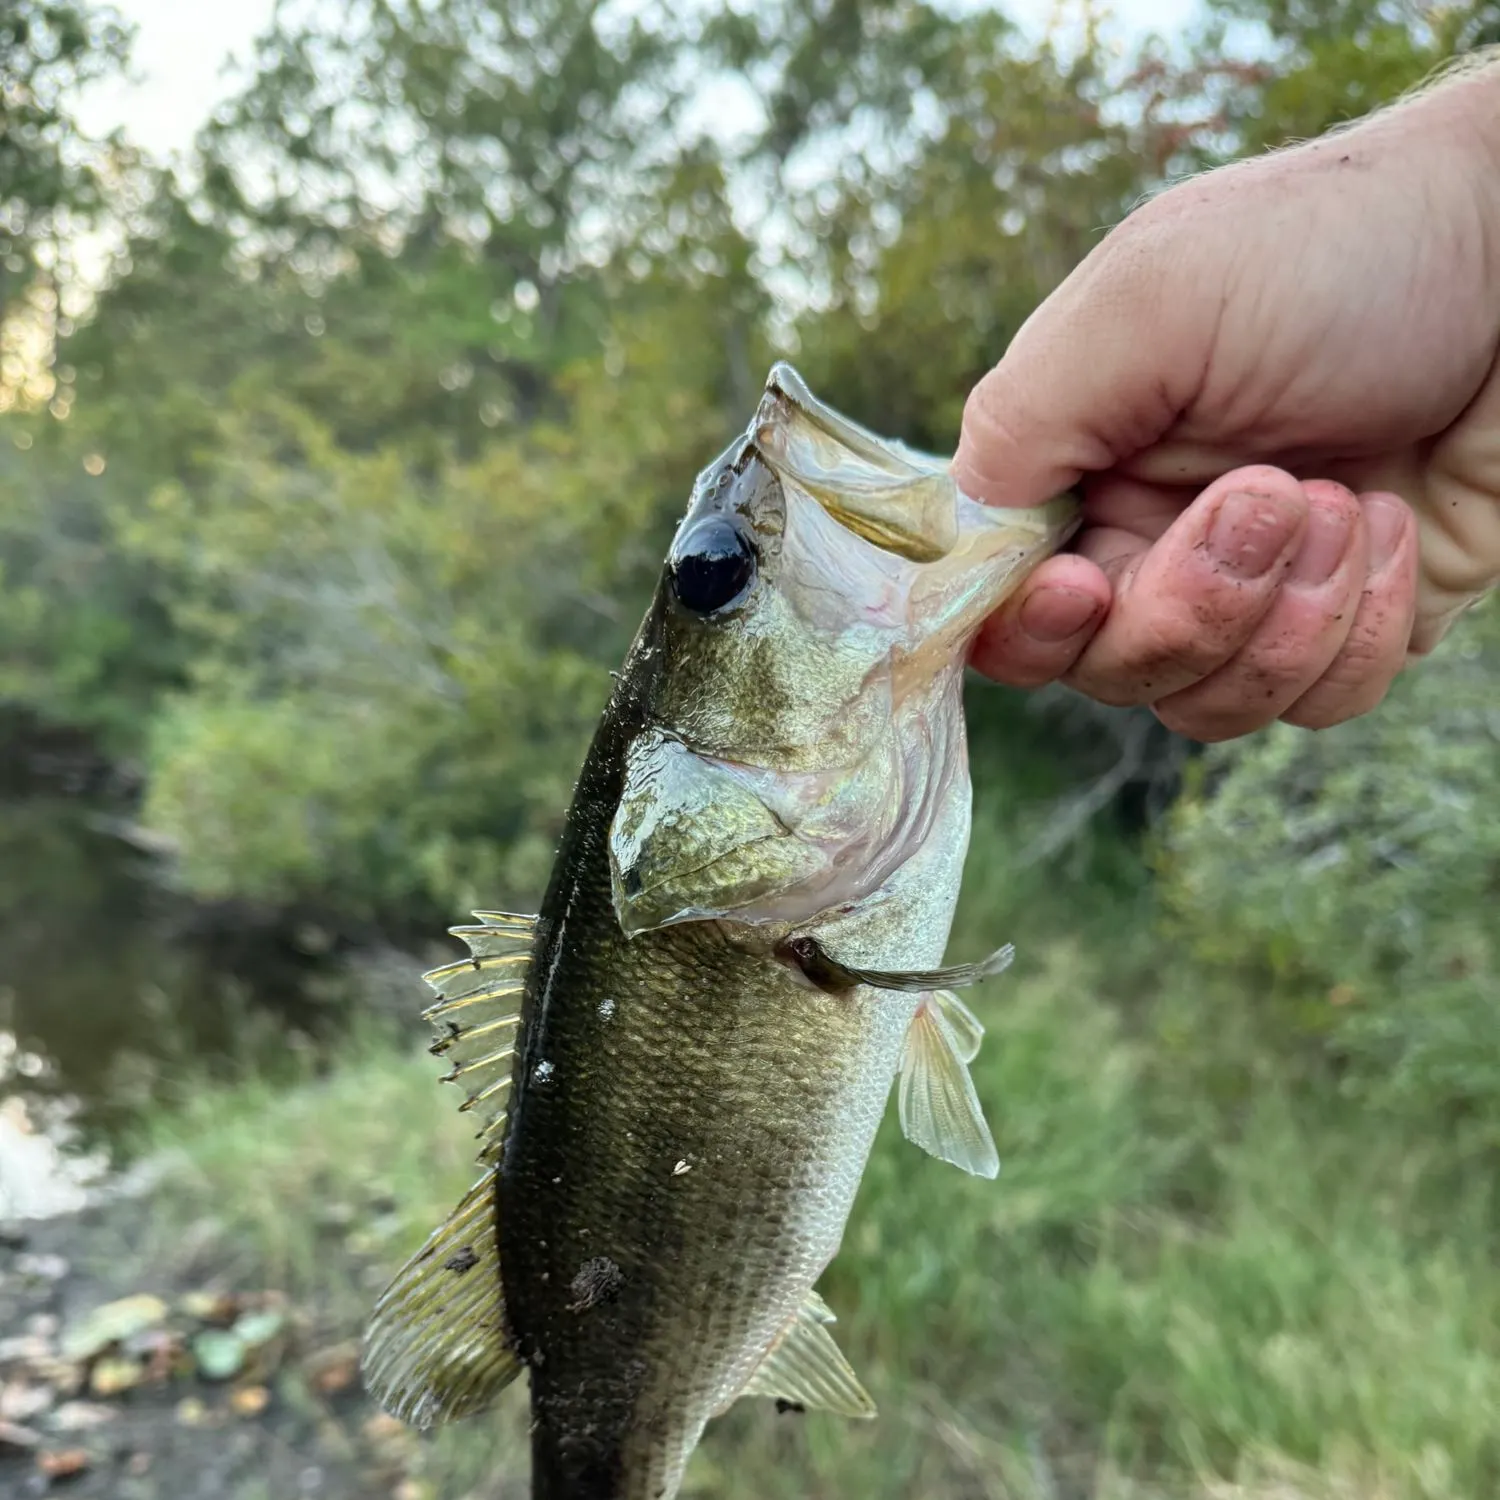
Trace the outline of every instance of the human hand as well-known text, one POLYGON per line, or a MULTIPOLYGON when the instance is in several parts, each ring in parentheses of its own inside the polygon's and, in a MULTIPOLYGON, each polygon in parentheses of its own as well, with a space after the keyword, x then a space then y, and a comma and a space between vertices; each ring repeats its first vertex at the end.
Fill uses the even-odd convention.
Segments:
POLYGON ((954 471, 964 492, 997 505, 1031 506, 1083 479, 1084 523, 1073 552, 1050 559, 981 631, 972 659, 981 672, 1018 687, 1059 679, 1106 704, 1149 704, 1167 726, 1200 741, 1230 739, 1276 720, 1320 729, 1375 707, 1408 657, 1432 650, 1459 612, 1500 578, 1500 70, 1492 66, 1311 144, 1216 171, 1168 190, 1124 220, 1035 313, 969 399, 954 471))

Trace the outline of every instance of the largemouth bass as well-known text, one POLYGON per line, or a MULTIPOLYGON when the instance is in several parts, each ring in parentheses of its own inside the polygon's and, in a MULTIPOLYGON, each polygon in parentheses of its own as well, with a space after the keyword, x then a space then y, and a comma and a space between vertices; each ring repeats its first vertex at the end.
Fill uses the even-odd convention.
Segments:
POLYGON ((868 1418, 875 1408, 828 1331, 834 1316, 813 1288, 834 1255, 893 1084, 905 1133, 918 1147, 983 1178, 998 1172, 996 1150, 968 1073, 983 1029, 953 991, 1005 966, 1008 947, 980 964, 942 967, 969 836, 970 792, 960 679, 977 625, 1074 527, 1070 500, 1032 511, 993 511, 960 495, 943 462, 876 437, 815 401, 793 369, 778 364, 748 430, 699 476, 653 599, 588 750, 540 914, 476 913, 476 924, 453 929, 472 955, 426 976, 439 998, 427 1012, 481 1127, 483 1175, 378 1301, 366 1341, 365 1384, 389 1411, 420 1427, 482 1411, 523 1368, 530 1374, 534 1500, 671 1500, 707 1421, 744 1395, 868 1418))

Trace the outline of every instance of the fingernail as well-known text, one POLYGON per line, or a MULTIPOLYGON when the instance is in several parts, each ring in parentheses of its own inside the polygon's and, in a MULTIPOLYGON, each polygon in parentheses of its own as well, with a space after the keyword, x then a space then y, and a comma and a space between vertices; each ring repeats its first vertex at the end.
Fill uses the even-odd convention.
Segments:
POLYGON ((1351 532, 1351 517, 1345 511, 1314 505, 1309 512, 1308 523, 1291 569, 1290 578, 1305 585, 1317 585, 1329 580, 1347 550, 1351 532))
POLYGON ((1100 611, 1099 601, 1092 595, 1070 587, 1050 587, 1042 589, 1027 599, 1019 614, 1019 623, 1023 631, 1033 639, 1044 644, 1059 644, 1075 636, 1096 618, 1100 611))
POLYGON ((1304 509, 1292 499, 1247 492, 1232 492, 1220 505, 1209 534, 1210 551, 1225 570, 1248 580, 1267 573, 1283 554, 1298 528, 1304 509))
POLYGON ((1405 530, 1406 507, 1399 502, 1381 497, 1372 497, 1364 503, 1370 550, 1370 571, 1377 571, 1385 566, 1395 554, 1405 530))

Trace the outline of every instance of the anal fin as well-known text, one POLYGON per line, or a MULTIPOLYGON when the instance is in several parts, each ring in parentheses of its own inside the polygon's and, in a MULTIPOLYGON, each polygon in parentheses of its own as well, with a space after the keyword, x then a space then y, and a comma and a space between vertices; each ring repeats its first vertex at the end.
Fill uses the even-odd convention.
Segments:
POLYGON ((386 1411, 417 1428, 466 1417, 488 1408, 523 1367, 507 1342, 498 1250, 496 1184, 492 1171, 475 1183, 451 1215, 392 1281, 377 1303, 365 1336, 361 1368, 366 1389, 386 1411))
POLYGON ((835 1317, 817 1292, 812 1291, 764 1356, 739 1395, 771 1398, 798 1407, 822 1409, 857 1420, 875 1417, 877 1409, 826 1327, 835 1317))
POLYGON ((899 1092, 899 1118, 905 1136, 924 1150, 975 1175, 996 1178, 1001 1163, 966 1064, 976 1055, 982 1028, 972 1013, 953 996, 940 993, 926 997, 915 1012, 902 1053, 899 1092))

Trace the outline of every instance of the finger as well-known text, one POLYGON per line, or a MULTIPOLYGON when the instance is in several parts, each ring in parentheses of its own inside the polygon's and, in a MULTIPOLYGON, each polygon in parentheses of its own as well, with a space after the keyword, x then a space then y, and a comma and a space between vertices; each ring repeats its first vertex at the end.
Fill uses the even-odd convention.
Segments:
POLYGON ((1036 688, 1060 677, 1073 665, 1110 608, 1111 585, 1096 564, 1076 555, 1059 555, 1042 564, 1008 603, 986 621, 975 641, 970 660, 978 671, 1007 686, 1036 688))
POLYGON ((1311 481, 1302 485, 1311 509, 1302 542, 1270 606, 1244 645, 1221 667, 1193 686, 1155 702, 1154 711, 1166 726, 1187 737, 1210 744, 1249 733, 1275 721, 1303 697, 1331 667, 1352 630, 1367 575, 1369 548, 1362 508, 1351 490, 1330 481, 1311 481))
POLYGON ((1307 526, 1309 503, 1300 483, 1282 470, 1259 466, 1233 471, 1208 487, 1153 545, 1143 546, 1142 538, 1120 529, 1085 532, 1079 550, 1098 564, 1115 587, 1110 612, 1066 679, 1086 695, 1117 705, 1152 703, 1193 685, 1223 665, 1243 647, 1273 603, 1278 586, 1290 568, 1307 526))
POLYGON ((1159 439, 1192 401, 1201 383, 1220 310, 1216 279, 1193 257, 1202 237, 1177 235, 1149 206, 1120 224, 1024 323, 1001 360, 973 389, 966 404, 953 471, 964 492, 993 505, 1034 505, 1072 486, 1083 473, 1102 471, 1159 439))
POLYGON ((1281 717, 1289 724, 1319 730, 1369 711, 1379 705, 1405 661, 1417 605, 1418 551, 1417 526, 1411 509, 1396 495, 1376 492, 1360 496, 1369 540, 1368 570, 1349 634, 1327 671, 1281 717))

